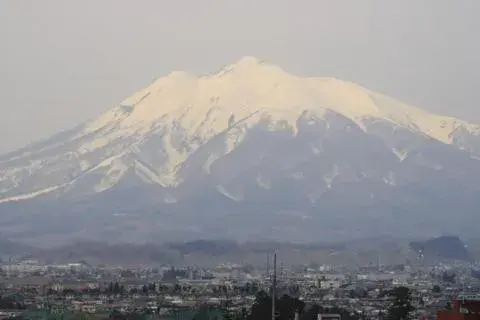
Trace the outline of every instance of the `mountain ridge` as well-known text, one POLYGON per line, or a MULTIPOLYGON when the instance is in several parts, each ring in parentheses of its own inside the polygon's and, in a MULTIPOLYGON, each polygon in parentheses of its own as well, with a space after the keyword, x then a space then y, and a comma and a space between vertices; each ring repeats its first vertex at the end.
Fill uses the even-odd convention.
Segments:
MULTIPOLYGON (((65 212, 65 217, 55 213, 56 219, 79 219, 79 230, 71 230, 79 237, 85 237, 91 232, 113 234, 118 222, 125 229, 159 228, 171 236, 201 238, 205 232, 221 233, 221 237, 248 238, 249 234, 270 240, 269 235, 282 233, 296 239, 315 240, 315 226, 322 223, 331 235, 354 232, 355 223, 367 224, 381 218, 388 229, 422 220, 430 235, 434 235, 447 227, 459 234, 469 226, 457 221, 450 222, 447 210, 455 210, 461 204, 466 216, 472 215, 477 202, 471 197, 478 191, 480 148, 479 126, 458 119, 432 114, 351 83, 329 78, 303 78, 288 74, 280 68, 255 58, 246 57, 214 74, 199 76, 177 71, 157 80, 91 121, 15 152, 0 157, 0 210, 14 211, 23 206, 29 220, 33 212, 50 218, 50 212, 65 212), (208 225, 207 221, 235 225, 239 229, 228 231, 208 225), (84 215, 94 217, 105 224, 92 229, 84 215), (279 226, 268 226, 268 218, 273 215, 279 226), (248 218, 260 221, 255 227, 246 225, 248 218), (193 213, 203 209, 205 216, 198 217, 193 213), (133 223, 136 218, 144 224, 133 223)), ((376 232, 365 224, 361 232, 376 232)), ((13 232, 6 226, 2 232, 13 232)))
MULTIPOLYGON (((425 128, 424 133, 444 142, 450 142, 450 134, 461 125, 478 131, 480 127, 452 117, 440 116, 407 105, 380 94, 375 93, 356 84, 331 78, 308 77, 304 78, 291 75, 276 66, 252 57, 244 57, 234 64, 225 67, 217 74, 197 77, 181 71, 172 72, 168 76, 160 78, 145 88, 135 93, 119 104, 130 109, 127 125, 139 118, 142 122, 149 118, 162 117, 179 111, 184 113, 180 118, 189 116, 186 112, 203 107, 202 114, 207 114, 212 106, 226 110, 231 113, 223 116, 223 123, 227 122, 230 115, 239 112, 241 108, 249 110, 241 115, 245 116, 263 110, 290 113, 309 106, 317 112, 331 110, 346 116, 355 121, 360 117, 372 117, 386 119, 401 125, 412 125, 425 128), (228 101, 232 90, 235 99, 235 92, 252 95, 239 102, 228 101), (374 99, 390 100, 391 110, 380 110, 374 99), (170 101, 164 103, 165 99, 172 99, 171 108, 156 115, 158 108, 156 104, 160 101, 168 106, 170 101), (179 106, 184 102, 191 109, 185 110, 179 106), (225 96, 227 101, 222 104, 217 101, 225 96), (167 91, 166 96, 162 96, 162 91, 167 91), (177 90, 188 94, 178 94, 177 90), (193 102, 183 96, 189 96, 193 102), (183 98, 176 102, 178 96, 183 98), (319 94, 325 97, 318 99, 319 94)), ((99 124, 95 122, 87 131, 97 129, 99 124)), ((189 117, 193 118, 202 118, 199 111, 189 117)), ((222 126, 217 133, 226 127, 222 126)))
MULTIPOLYGON (((81 154, 92 152, 123 136, 140 135, 156 130, 156 124, 164 119, 172 121, 172 126, 181 126, 185 132, 180 132, 198 145, 198 140, 205 141, 218 134, 249 120, 260 121, 265 117, 273 118, 274 125, 286 126, 296 133, 296 119, 304 113, 311 113, 311 117, 323 117, 331 111, 338 113, 352 120, 365 131, 363 120, 371 118, 389 121, 394 124, 418 131, 430 137, 445 143, 452 143, 452 136, 456 130, 463 129, 478 134, 480 127, 455 118, 435 115, 414 107, 408 106, 390 98, 370 91, 355 84, 331 78, 302 78, 290 75, 278 67, 256 58, 246 56, 234 64, 226 66, 216 74, 197 77, 181 71, 176 71, 155 81, 150 85, 127 98, 118 106, 108 110, 96 119, 87 122, 80 131, 69 140, 74 141, 104 129, 111 131, 96 139, 91 139, 74 152, 81 154), (232 102, 227 89, 244 93, 240 87, 255 80, 255 85, 246 87, 247 92, 254 91, 252 95, 258 99, 243 103, 232 102), (307 96, 312 96, 311 90, 318 88, 326 98, 319 102, 313 102, 311 98, 305 99, 299 92, 307 96), (381 111, 375 101, 387 101, 391 110, 381 111), (284 94, 277 86, 296 87, 291 93, 284 94), (210 98, 203 97, 197 98, 205 91, 212 94, 210 98), (218 103, 222 94, 227 96, 225 103, 218 103), (268 103, 262 103, 262 95, 266 95, 268 103), (227 90, 227 94, 218 92, 218 88, 227 90), (295 107, 313 104, 312 108, 295 107), (218 113, 213 120, 208 117, 214 113, 218 113), (167 92, 165 97, 161 95, 161 91, 167 92), (184 101, 188 107, 180 107, 184 101), (208 88, 213 81, 214 89, 208 88), (281 99, 287 96, 286 102, 281 99), (202 112, 194 110, 200 108, 202 112), (185 96, 191 97, 189 101, 185 96)), ((174 185, 178 183, 173 176, 176 167, 188 154, 176 152, 175 148, 169 147, 171 162, 164 164, 164 171, 160 176, 168 178, 155 177, 158 183, 165 185, 174 185)), ((13 201, 31 198, 65 187, 61 184, 8 198, 0 197, 0 202, 13 201)), ((95 169, 93 165, 83 162, 81 167, 95 169)), ((241 131, 236 138, 241 139, 241 131)), ((122 157, 118 152, 115 157, 122 157)))
POLYGON ((69 263, 81 261, 88 264, 95 265, 105 264, 134 266, 166 264, 183 265, 198 265, 213 266, 223 263, 230 263, 253 264, 260 267, 264 266, 265 260, 265 255, 271 252, 272 248, 276 248, 284 263, 291 265, 305 265, 332 264, 364 266, 381 263, 382 265, 397 264, 413 266, 428 265, 434 265, 439 262, 464 260, 471 261, 479 256, 471 253, 463 247, 463 242, 457 238, 439 240, 447 243, 447 248, 435 244, 435 239, 427 239, 423 241, 411 242, 407 239, 399 239, 379 237, 372 239, 357 239, 350 241, 326 243, 249 242, 239 243, 234 241, 216 240, 199 240, 183 242, 148 243, 135 244, 127 243, 120 243, 112 244, 105 242, 84 241, 58 245, 48 248, 29 247, 18 243, 13 243, 0 238, 7 245, 0 254, 5 260, 14 257, 18 260, 23 258, 34 259, 43 262, 69 263))

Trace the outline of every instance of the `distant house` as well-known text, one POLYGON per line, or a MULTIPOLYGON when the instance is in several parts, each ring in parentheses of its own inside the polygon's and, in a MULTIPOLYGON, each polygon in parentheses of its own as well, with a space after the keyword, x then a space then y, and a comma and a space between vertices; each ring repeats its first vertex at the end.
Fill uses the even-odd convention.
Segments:
POLYGON ((459 320, 463 319, 480 320, 480 295, 460 295, 453 301, 452 310, 442 310, 437 313, 437 320, 459 320))
POLYGON ((341 315, 337 314, 325 314, 320 313, 317 317, 318 320, 341 320, 341 315))

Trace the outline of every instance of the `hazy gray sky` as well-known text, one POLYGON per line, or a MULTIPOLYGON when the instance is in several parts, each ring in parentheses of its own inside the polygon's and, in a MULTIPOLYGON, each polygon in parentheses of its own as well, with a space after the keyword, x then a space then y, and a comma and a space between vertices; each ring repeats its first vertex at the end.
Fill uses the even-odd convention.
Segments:
POLYGON ((88 0, 76 1, 54 0, 1 0, 0 5, 0 153, 70 127, 98 114, 172 69, 202 72, 212 71, 245 55, 252 55, 276 63, 288 71, 301 75, 331 76, 355 82, 424 108, 480 122, 480 40, 480 0, 171 0, 88 0))

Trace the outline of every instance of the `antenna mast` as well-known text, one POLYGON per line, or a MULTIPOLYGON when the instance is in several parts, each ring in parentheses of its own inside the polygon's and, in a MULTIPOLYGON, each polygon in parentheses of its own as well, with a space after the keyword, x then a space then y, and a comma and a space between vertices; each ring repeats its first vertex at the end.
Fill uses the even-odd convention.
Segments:
POLYGON ((277 277, 276 270, 276 263, 277 251, 275 248, 273 258, 273 268, 272 287, 272 293, 271 291, 272 297, 272 320, 275 320, 276 318, 276 310, 275 306, 276 296, 276 275, 277 277))

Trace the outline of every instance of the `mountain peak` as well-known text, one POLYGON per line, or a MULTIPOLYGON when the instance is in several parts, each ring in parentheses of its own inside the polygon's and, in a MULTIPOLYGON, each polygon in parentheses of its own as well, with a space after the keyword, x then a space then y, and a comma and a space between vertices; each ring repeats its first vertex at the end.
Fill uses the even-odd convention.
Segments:
POLYGON ((234 64, 234 65, 238 67, 248 67, 257 66, 263 64, 265 61, 255 57, 251 56, 245 56, 241 58, 234 64))
POLYGON ((286 76, 292 76, 283 71, 280 67, 269 63, 265 60, 260 59, 252 56, 244 56, 235 62, 226 66, 218 73, 213 76, 221 76, 232 73, 238 75, 254 77, 262 77, 258 80, 267 80, 266 77, 270 78, 286 76))
POLYGON ((204 76, 197 76, 181 71, 173 72, 134 94, 120 104, 133 112, 123 115, 123 119, 117 119, 117 114, 110 111, 89 125, 87 131, 95 130, 113 123, 129 130, 135 127, 136 132, 146 130, 162 119, 169 119, 185 128, 191 134, 205 137, 224 131, 231 115, 238 119, 248 118, 255 123, 257 117, 267 117, 286 121, 295 129, 297 118, 306 109, 321 118, 328 110, 350 119, 362 127, 365 119, 381 119, 403 127, 411 128, 443 142, 451 143, 451 132, 466 123, 453 118, 435 115, 371 91, 353 83, 325 77, 300 77, 288 73, 278 66, 252 56, 244 56, 235 62, 224 67, 220 72, 204 76), (257 114, 256 118, 249 118, 253 114, 257 114))

